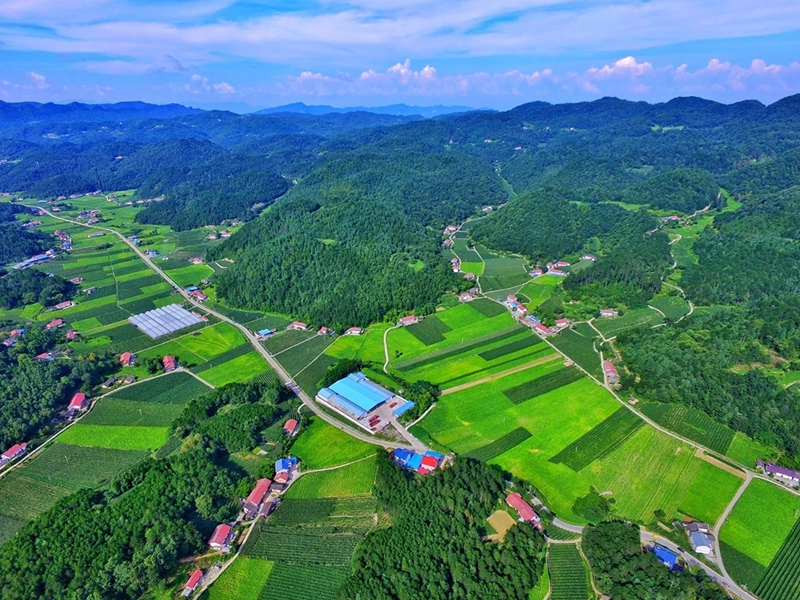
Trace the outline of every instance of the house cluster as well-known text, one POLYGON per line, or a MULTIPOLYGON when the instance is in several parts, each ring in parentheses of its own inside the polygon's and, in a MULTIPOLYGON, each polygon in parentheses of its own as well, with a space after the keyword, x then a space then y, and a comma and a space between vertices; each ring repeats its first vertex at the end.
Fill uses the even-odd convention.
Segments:
POLYGON ((455 273, 459 273, 461 269, 460 264, 460 259, 454 256, 451 260, 451 264, 453 272, 455 273))
POLYGON ((671 215, 667 216, 661 217, 662 222, 675 222, 680 221, 681 217, 677 215, 671 215))
POLYGON ((444 459, 444 455, 433 451, 426 451, 425 455, 400 448, 393 450, 392 456, 395 463, 402 467, 416 472, 423 475, 428 474, 437 469, 442 463, 444 459))
POLYGON ((135 380, 135 376, 132 375, 122 378, 116 376, 112 376, 101 384, 102 389, 107 389, 112 387, 119 383, 123 385, 127 385, 133 383, 135 380))
POLYGON ((142 243, 138 235, 132 235, 128 237, 128 239, 133 245, 138 246, 142 243))
POLYGON ((564 261, 557 261, 556 263, 548 262, 546 265, 546 274, 552 276, 565 277, 569 274, 563 270, 563 268, 570 267, 571 263, 564 261))
POLYGON ((513 493, 509 493, 506 497, 506 503, 517 512, 519 521, 532 524, 536 529, 541 529, 541 519, 528 502, 526 502, 520 493, 515 492, 513 493))
POLYGON ((758 459, 757 464, 758 468, 762 469, 764 473, 775 478, 775 479, 794 486, 800 484, 800 471, 797 471, 758 459))
POLYGON ((268 516, 277 504, 278 498, 270 498, 270 491, 272 487, 272 481, 266 478, 262 478, 257 481, 256 485, 250 493, 247 498, 243 500, 243 512, 247 518, 254 518, 259 515, 268 516))
POLYGON ((289 456, 289 457, 279 459, 275 464, 275 473, 273 485, 275 490, 280 491, 284 490, 288 485, 297 475, 297 468, 298 458, 289 456))
POLYGON ((185 287, 185 291, 189 292, 190 295, 197 301, 201 303, 205 302, 208 298, 206 294, 197 286, 193 285, 185 287))
POLYGON ((41 225, 42 222, 38 220, 31 220, 33 221, 28 221, 25 222, 20 225, 24 228, 30 228, 35 227, 39 225, 41 225))
POLYGON ((451 235, 457 231, 458 231, 458 226, 454 225, 447 225, 444 230, 444 235, 447 236, 451 235))
POLYGON ((529 312, 527 308, 523 305, 515 295, 508 295, 504 303, 511 311, 513 316, 519 319, 523 319, 524 317, 528 316, 529 312))
POLYGON ((464 292, 459 295, 459 302, 469 302, 476 299, 478 291, 477 288, 473 288, 468 291, 464 292))
POLYGON ((525 323, 532 327, 533 331, 534 331, 543 337, 547 337, 558 333, 564 329, 570 326, 570 321, 566 318, 557 319, 553 327, 549 327, 540 322, 535 322, 535 318, 528 320, 524 320, 525 323))
POLYGON ((708 556, 713 554, 714 548, 715 538, 709 525, 703 522, 691 520, 687 520, 683 524, 689 538, 690 544, 692 548, 696 553, 708 556))
POLYGON ((612 362, 605 360, 602 364, 603 371, 607 382, 610 385, 616 385, 619 381, 619 376, 618 372, 616 368, 612 362))
POLYGON ((16 264, 11 268, 18 270, 24 269, 34 265, 40 264, 49 260, 53 258, 56 254, 54 250, 49 250, 45 253, 36 255, 21 262, 16 264))
POLYGON ((16 346, 18 338, 24 337, 25 328, 18 328, 10 331, 7 338, 3 341, 3 345, 10 348, 16 346))
POLYGON ((88 211, 84 211, 80 213, 77 217, 78 220, 89 219, 88 223, 92 224, 100 221, 99 220, 100 210, 90 210, 88 211))
POLYGON ((26 452, 28 444, 26 443, 22 443, 13 445, 0 455, 0 469, 4 466, 15 459, 23 456, 26 452))

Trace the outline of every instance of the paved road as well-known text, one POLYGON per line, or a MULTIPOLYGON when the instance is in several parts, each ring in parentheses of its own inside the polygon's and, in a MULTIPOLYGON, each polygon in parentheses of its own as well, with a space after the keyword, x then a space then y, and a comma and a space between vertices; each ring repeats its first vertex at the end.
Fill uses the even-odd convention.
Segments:
POLYGON ((324 412, 306 393, 295 384, 290 376, 278 362, 261 344, 254 333, 244 326, 224 315, 196 301, 193 296, 172 280, 167 274, 133 243, 118 231, 108 228, 90 225, 68 218, 57 216, 45 209, 37 206, 32 208, 37 208, 56 220, 108 232, 116 236, 129 246, 145 263, 166 281, 189 303, 225 322, 239 329, 246 338, 282 380, 316 416, 351 436, 362 441, 387 448, 405 448, 411 450, 425 448, 423 444, 404 429, 399 432, 408 440, 407 444, 382 440, 348 426, 324 412))

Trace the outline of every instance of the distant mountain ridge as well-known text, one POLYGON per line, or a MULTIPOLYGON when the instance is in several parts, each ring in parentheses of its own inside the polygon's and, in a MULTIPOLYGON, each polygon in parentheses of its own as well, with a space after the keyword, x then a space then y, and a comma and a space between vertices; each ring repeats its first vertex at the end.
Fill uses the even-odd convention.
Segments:
POLYGON ((298 102, 260 110, 253 114, 269 114, 292 113, 319 116, 334 113, 367 112, 377 114, 404 116, 413 116, 417 115, 427 118, 431 118, 448 114, 470 112, 477 109, 464 106, 448 106, 438 105, 425 107, 402 104, 396 104, 379 107, 349 107, 339 108, 327 105, 308 105, 298 102))

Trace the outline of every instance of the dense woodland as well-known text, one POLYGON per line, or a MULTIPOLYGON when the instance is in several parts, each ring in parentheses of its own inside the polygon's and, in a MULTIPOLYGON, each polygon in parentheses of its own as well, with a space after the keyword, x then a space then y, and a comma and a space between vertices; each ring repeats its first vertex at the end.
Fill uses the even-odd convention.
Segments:
POLYGON ((338 593, 341 599, 382 599, 427 598, 433 600, 472 599, 526 599, 543 572, 545 543, 543 536, 529 525, 519 524, 507 532, 504 543, 496 544, 481 539, 485 533, 479 524, 493 512, 504 495, 503 474, 496 469, 468 459, 457 459, 452 467, 423 478, 414 476, 396 466, 386 453, 379 453, 375 493, 381 505, 392 516, 392 526, 371 532, 356 551, 354 572, 338 593))
POLYGON ((53 350, 63 339, 63 334, 46 330, 39 326, 29 326, 14 348, 2 348, 0 355, 0 447, 5 449, 14 444, 31 440, 39 436, 59 411, 65 410, 73 394, 79 390, 88 391, 116 367, 115 360, 94 354, 56 359, 52 361, 36 360, 35 356, 43 352, 53 350))
POLYGON ((582 547, 590 565, 595 583, 600 590, 615 600, 659 600, 668 598, 672 600, 724 600, 729 597, 722 587, 712 582, 701 569, 694 573, 687 571, 671 572, 650 552, 642 551, 638 526, 619 522, 606 522, 588 526, 583 536, 582 547))
POLYGON ((13 270, 0 277, 0 308, 7 309, 19 308, 28 305, 38 303, 45 307, 51 307, 72 297, 77 292, 77 286, 69 281, 55 274, 49 276, 43 272, 31 269, 13 270))

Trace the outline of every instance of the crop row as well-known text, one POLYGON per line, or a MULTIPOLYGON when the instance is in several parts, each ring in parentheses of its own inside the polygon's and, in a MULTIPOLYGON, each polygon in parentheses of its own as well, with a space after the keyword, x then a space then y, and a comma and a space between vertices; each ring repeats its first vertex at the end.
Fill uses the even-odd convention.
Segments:
POLYGON ((530 335, 495 348, 478 354, 478 356, 484 360, 489 361, 496 359, 533 346, 544 346, 545 344, 537 337, 530 335))
POLYGON ((355 547, 364 535, 349 532, 334 534, 318 534, 297 528, 275 526, 268 524, 263 530, 250 550, 250 555, 257 557, 263 557, 268 560, 293 564, 333 566, 349 566, 355 547))
POLYGON ((548 567, 552 586, 551 600, 585 600, 588 596, 586 567, 576 545, 551 545, 549 549, 548 567))
POLYGON ((532 434, 524 428, 520 427, 490 443, 473 450, 466 455, 469 457, 486 462, 512 449, 532 436, 532 434))
POLYGON ((735 435, 734 431, 715 421, 703 412, 696 409, 676 404, 653 403, 644 405, 641 410, 647 416, 659 424, 687 438, 704 445, 713 450, 722 454, 726 453, 735 435))
POLYGON ((518 404, 557 389, 580 379, 583 375, 581 371, 575 367, 569 367, 543 375, 535 379, 513 387, 503 391, 503 393, 512 403, 518 404))
POLYGON ((408 332, 410 333, 421 342, 427 346, 445 340, 444 334, 453 331, 451 327, 436 317, 432 316, 426 318, 422 321, 407 328, 408 332))
POLYGON ((787 537, 778 553, 771 562, 764 576, 755 591, 764 600, 800 600, 800 519, 787 537))
POLYGON ((287 596, 287 590, 291 590, 291 599, 296 600, 335 600, 337 591, 349 574, 349 567, 309 566, 304 565, 288 564, 278 562, 274 566, 268 582, 259 595, 257 600, 285 600, 287 596))

